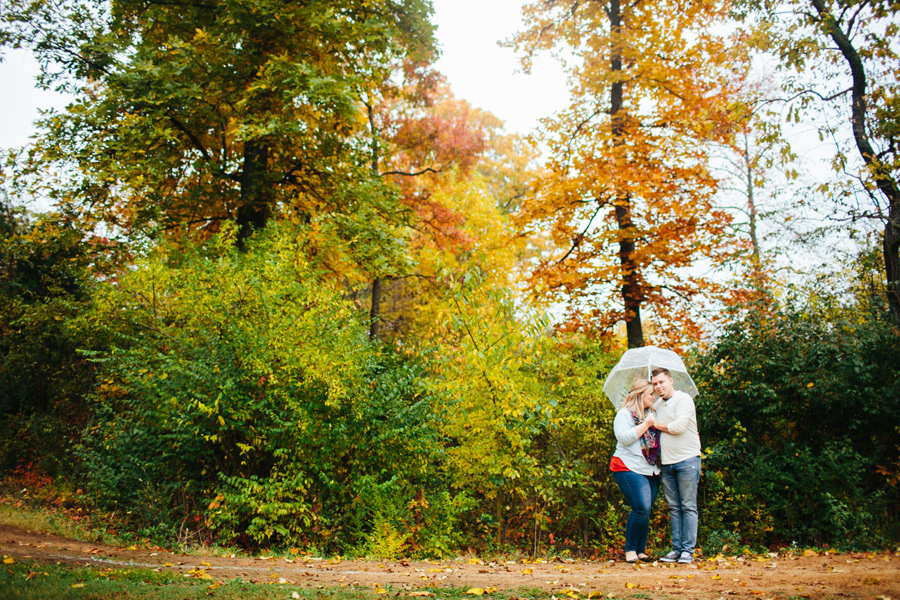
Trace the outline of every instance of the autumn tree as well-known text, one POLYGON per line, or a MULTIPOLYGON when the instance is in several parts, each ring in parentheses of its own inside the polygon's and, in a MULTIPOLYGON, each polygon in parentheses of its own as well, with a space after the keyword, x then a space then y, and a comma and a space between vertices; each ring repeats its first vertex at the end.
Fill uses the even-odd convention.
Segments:
POLYGON ((572 105, 545 123, 541 139, 549 148, 548 175, 539 181, 534 196, 524 204, 520 216, 524 227, 547 235, 556 249, 542 258, 532 273, 533 289, 554 301, 567 303, 570 322, 607 329, 624 320, 630 348, 645 344, 642 311, 651 308, 659 324, 676 337, 700 335, 691 304, 711 283, 688 269, 706 261, 720 261, 727 238, 728 214, 712 205, 717 182, 708 169, 709 142, 726 140, 732 133, 732 123, 743 116, 734 87, 727 76, 731 61, 740 58, 728 50, 730 42, 715 29, 728 17, 729 4, 673 1, 638 2, 569 0, 556 2, 537 2, 525 8, 527 29, 511 42, 522 52, 526 69, 537 51, 557 50, 568 70, 572 105))
POLYGON ((775 52, 783 68, 802 76, 786 78, 785 87, 799 103, 794 106, 795 116, 837 112, 839 126, 827 125, 820 128, 821 134, 837 141, 838 146, 833 165, 836 171, 855 185, 833 193, 835 218, 862 222, 874 222, 883 227, 882 244, 889 306, 895 316, 900 316, 900 186, 897 179, 900 162, 897 134, 900 123, 898 76, 900 72, 900 48, 897 43, 899 7, 894 3, 877 0, 790 0, 782 2, 749 2, 749 16, 765 35, 755 38, 763 41, 766 50, 775 52))
MULTIPOLYGON (((509 225, 509 209, 522 195, 535 152, 519 136, 505 132, 500 119, 454 96, 442 75, 426 70, 406 78, 415 84, 396 89, 369 108, 373 171, 398 189, 408 216, 405 238, 407 242, 407 269, 385 271, 371 285, 371 335, 404 336, 414 331, 421 335, 434 328, 434 305, 446 290, 438 281, 444 271, 465 271, 482 259, 490 262, 491 282, 509 285, 513 275, 516 249, 524 245, 509 225)), ((418 66, 406 65, 407 71, 418 66)))
POLYGON ((216 230, 223 219, 236 220, 242 241, 276 214, 290 214, 307 223, 328 214, 349 214, 370 227, 396 218, 396 196, 371 177, 364 155, 365 143, 357 134, 365 130, 364 92, 403 75, 390 67, 407 55, 426 60, 434 54, 429 4, 423 0, 325 1, 275 3, 258 0, 242 2, 187 2, 70 0, 58 3, 13 2, 5 18, 14 44, 32 48, 43 63, 42 86, 61 86, 77 94, 69 109, 43 119, 44 134, 33 155, 51 198, 80 207, 83 217, 125 231, 216 230), (52 183, 49 174, 64 172, 52 183), (351 186, 363 180, 371 185, 351 186))
MULTIPOLYGON (((371 168, 372 175, 398 191, 401 204, 408 215, 406 237, 408 245, 417 232, 425 230, 446 240, 459 241, 457 227, 462 218, 431 199, 436 181, 460 171, 465 178, 484 149, 484 136, 480 127, 468 119, 470 108, 466 102, 459 103, 465 108, 456 112, 441 109, 447 104, 457 103, 443 76, 421 62, 406 61, 401 67, 406 76, 403 84, 370 91, 366 99, 371 168)), ((370 338, 378 338, 384 322, 382 304, 392 282, 410 275, 415 266, 409 262, 409 268, 402 272, 397 269, 384 269, 373 272, 370 291, 370 338)))

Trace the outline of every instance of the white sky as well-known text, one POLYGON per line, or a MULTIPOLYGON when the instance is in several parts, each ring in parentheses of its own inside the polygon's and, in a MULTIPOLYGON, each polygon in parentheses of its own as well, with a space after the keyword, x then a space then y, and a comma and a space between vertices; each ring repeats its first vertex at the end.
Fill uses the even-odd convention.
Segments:
MULTIPOLYGON (((537 121, 563 107, 567 96, 564 77, 560 66, 549 58, 536 62, 532 75, 521 74, 515 54, 511 49, 500 48, 497 42, 510 36, 521 28, 520 10, 525 0, 433 0, 438 39, 444 53, 436 66, 446 75, 456 96, 492 113, 506 122, 508 131, 527 133, 537 125, 537 121)), ((0 65, 0 148, 23 147, 34 132, 33 122, 39 115, 38 110, 65 106, 66 99, 56 94, 34 89, 37 63, 25 52, 5 51, 3 61, 0 65)))
POLYGON ((521 29, 521 7, 528 2, 522 0, 433 0, 438 39, 444 52, 436 66, 446 75, 456 96, 467 100, 475 106, 489 111, 506 122, 508 131, 528 133, 537 125, 538 119, 545 117, 564 107, 567 97, 565 78, 560 65, 547 56, 536 60, 530 76, 519 72, 519 65, 513 49, 499 48, 498 41, 506 39, 521 29))
POLYGON ((35 89, 34 78, 38 70, 37 63, 25 51, 12 51, 4 50, 3 63, 0 63, 0 128, 0 148, 10 148, 24 146, 34 132, 33 121, 39 116, 38 109, 60 108, 66 105, 66 99, 60 95, 35 89))

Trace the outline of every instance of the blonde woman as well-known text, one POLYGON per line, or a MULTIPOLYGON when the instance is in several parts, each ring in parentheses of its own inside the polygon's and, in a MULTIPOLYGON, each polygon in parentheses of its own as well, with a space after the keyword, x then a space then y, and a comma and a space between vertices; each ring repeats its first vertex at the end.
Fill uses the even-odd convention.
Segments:
POLYGON ((660 433, 655 427, 656 421, 651 409, 656 399, 650 382, 644 379, 638 379, 632 385, 614 420, 614 431, 618 442, 610 466, 616 481, 631 508, 626 525, 624 550, 626 562, 633 563, 640 561, 649 562, 653 560, 645 553, 649 526, 649 516, 660 485, 659 473, 660 433))

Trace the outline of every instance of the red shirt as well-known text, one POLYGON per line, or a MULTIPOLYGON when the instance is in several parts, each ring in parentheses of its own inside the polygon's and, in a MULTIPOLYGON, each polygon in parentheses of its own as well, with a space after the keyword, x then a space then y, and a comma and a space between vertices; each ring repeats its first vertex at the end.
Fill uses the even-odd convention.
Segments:
POLYGON ((615 456, 611 459, 610 466, 611 471, 615 472, 630 471, 621 459, 621 458, 615 456))

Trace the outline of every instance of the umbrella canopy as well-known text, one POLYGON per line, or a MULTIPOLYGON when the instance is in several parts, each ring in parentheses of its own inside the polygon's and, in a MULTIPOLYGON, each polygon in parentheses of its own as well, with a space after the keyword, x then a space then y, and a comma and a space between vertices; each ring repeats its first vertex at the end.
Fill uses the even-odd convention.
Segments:
POLYGON ((641 378, 649 380, 651 371, 656 368, 667 368, 672 375, 675 389, 687 393, 692 397, 697 395, 698 391, 687 370, 680 356, 674 352, 653 346, 648 346, 640 348, 630 349, 626 351, 608 376, 602 389, 617 410, 622 404, 633 382, 637 379, 641 378))

